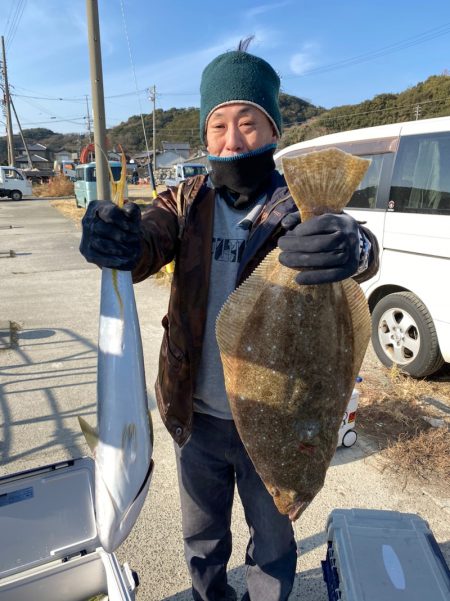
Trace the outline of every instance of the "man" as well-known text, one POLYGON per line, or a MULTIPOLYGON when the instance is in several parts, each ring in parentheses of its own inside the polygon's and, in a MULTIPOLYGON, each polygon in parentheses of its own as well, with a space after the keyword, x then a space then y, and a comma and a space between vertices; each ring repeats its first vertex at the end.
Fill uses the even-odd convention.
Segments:
POLYGON ((274 168, 273 153, 282 128, 278 100, 280 80, 271 66, 262 59, 241 50, 221 54, 204 69, 201 85, 200 133, 209 153, 211 175, 191 178, 181 188, 164 191, 143 214, 131 202, 121 211, 109 202, 91 203, 84 218, 81 251, 88 260, 102 266, 133 271, 134 282, 141 281, 175 258, 175 267, 168 313, 163 320, 164 331, 156 389, 157 402, 164 423, 175 440, 186 559, 191 576, 194 601, 219 601, 236 598, 233 589, 227 585, 226 568, 231 552, 230 524, 235 482, 240 496, 250 533, 245 562, 247 566, 247 601, 286 601, 292 588, 296 566, 296 543, 289 518, 279 514, 246 453, 235 427, 225 391, 222 366, 215 336, 215 319, 226 298, 278 244, 281 249, 280 262, 293 269, 316 268, 299 273, 298 283, 318 283, 341 280, 358 273, 357 279, 370 278, 377 270, 377 248, 375 238, 348 215, 322 215, 302 224, 283 178, 274 168))

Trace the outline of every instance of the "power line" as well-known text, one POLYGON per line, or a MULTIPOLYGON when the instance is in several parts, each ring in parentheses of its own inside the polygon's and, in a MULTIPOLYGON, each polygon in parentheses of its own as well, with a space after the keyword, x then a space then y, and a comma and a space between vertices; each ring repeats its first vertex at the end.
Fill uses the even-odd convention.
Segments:
POLYGON ((20 0, 16 6, 16 11, 9 31, 6 35, 7 40, 6 41, 8 51, 16 34, 16 33, 26 5, 26 0, 20 0))
POLYGON ((324 73, 371 60, 378 57, 387 55, 412 46, 423 43, 441 36, 450 33, 450 23, 445 24, 422 33, 410 37, 395 43, 382 47, 376 50, 366 52, 356 56, 308 70, 299 75, 292 75, 281 78, 287 80, 312 75, 324 73))

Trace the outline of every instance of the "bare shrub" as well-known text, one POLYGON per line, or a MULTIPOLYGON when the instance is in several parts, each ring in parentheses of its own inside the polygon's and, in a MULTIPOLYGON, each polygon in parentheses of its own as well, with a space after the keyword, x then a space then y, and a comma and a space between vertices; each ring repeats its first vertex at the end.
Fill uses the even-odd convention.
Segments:
POLYGON ((74 183, 70 179, 60 174, 50 179, 48 183, 39 184, 33 187, 33 194, 38 197, 51 197, 72 196, 74 193, 74 183))

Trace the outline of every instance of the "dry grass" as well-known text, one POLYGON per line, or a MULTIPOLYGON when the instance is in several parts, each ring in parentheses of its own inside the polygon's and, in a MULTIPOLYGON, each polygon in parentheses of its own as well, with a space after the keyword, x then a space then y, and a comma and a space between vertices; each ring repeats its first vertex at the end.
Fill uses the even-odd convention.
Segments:
MULTIPOLYGON (((366 376, 360 386, 361 396, 357 417, 357 429, 377 444, 385 461, 385 467, 406 478, 420 479, 435 484, 447 485, 450 481, 450 413, 444 413, 426 403, 427 398, 433 397, 435 387, 432 382, 415 379, 400 373, 395 366, 389 373, 389 377, 383 380, 375 373, 366 376), (434 427, 429 423, 429 419, 438 420, 440 427, 434 427)), ((450 399, 443 399, 448 402, 450 410, 450 399)))
POLYGON ((391 444, 385 451, 385 456, 388 462, 389 469, 399 474, 409 475, 418 480, 434 483, 440 483, 444 486, 448 486, 450 482, 450 439, 448 427, 434 428, 430 426, 427 430, 418 431, 413 435, 401 434, 395 443, 391 444))
POLYGON ((74 193, 74 183, 62 175, 58 175, 50 179, 48 183, 35 185, 33 188, 33 194, 38 197, 49 197, 49 198, 65 196, 72 196, 74 193))
POLYGON ((78 227, 81 227, 81 220, 85 213, 85 209, 76 206, 75 199, 71 198, 72 199, 66 199, 54 200, 50 202, 51 206, 52 206, 64 215, 72 220, 76 223, 78 227))

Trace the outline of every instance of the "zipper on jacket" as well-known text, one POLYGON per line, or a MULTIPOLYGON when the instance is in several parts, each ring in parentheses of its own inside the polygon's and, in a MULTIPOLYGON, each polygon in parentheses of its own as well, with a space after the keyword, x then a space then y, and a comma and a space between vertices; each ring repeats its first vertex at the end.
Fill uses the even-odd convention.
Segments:
POLYGON ((253 234, 258 228, 261 225, 268 219, 270 215, 277 206, 283 202, 284 202, 292 195, 288 191, 287 195, 278 200, 270 209, 265 217, 263 222, 262 218, 264 215, 264 208, 262 213, 260 222, 256 227, 252 227, 249 234, 248 240, 250 240, 253 234))

